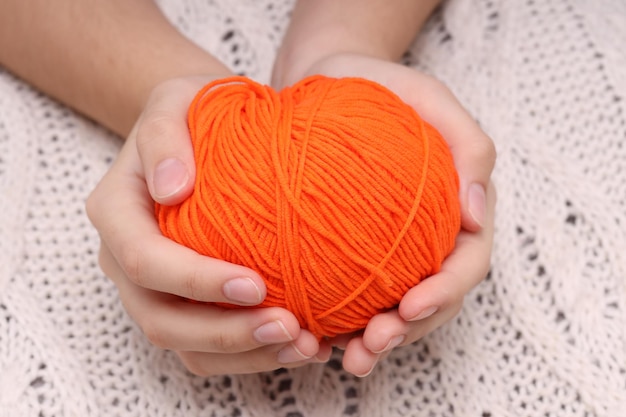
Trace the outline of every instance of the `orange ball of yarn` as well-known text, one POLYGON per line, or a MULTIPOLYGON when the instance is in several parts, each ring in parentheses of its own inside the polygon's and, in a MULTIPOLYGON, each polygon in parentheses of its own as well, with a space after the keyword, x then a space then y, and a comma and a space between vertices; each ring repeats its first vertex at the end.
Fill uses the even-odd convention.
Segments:
POLYGON ((458 199, 458 178, 447 144, 436 130, 421 119, 415 111, 387 89, 373 82, 357 78, 337 79, 314 75, 279 92, 244 77, 233 77, 210 83, 199 92, 190 106, 188 120, 197 166, 197 175, 193 194, 181 204, 173 206, 156 205, 156 214, 163 234, 205 255, 250 267, 260 273, 266 281, 268 294, 261 306, 281 306, 294 313, 301 325, 319 338, 352 332, 364 328, 372 316, 395 307, 408 290, 439 270, 444 258, 452 251, 460 225, 460 205, 458 199))

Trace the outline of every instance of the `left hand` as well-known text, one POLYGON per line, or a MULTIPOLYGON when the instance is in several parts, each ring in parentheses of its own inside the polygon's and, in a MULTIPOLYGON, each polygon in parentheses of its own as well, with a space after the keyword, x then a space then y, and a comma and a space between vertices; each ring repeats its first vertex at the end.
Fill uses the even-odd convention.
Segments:
MULTIPOLYGON (((353 54, 342 53, 325 57, 313 64, 300 78, 310 75, 319 74, 335 77, 360 77, 372 80, 387 87, 415 109, 420 116, 438 130, 446 140, 452 153, 460 180, 460 196, 462 219, 462 229, 457 238, 454 250, 443 263, 440 271, 407 292, 396 309, 373 317, 362 334, 340 337, 335 340, 335 344, 345 348, 343 359, 343 368, 357 376, 365 376, 371 372, 380 358, 396 347, 412 343, 449 321, 460 311, 465 294, 485 278, 489 270, 493 232, 495 200, 495 190, 489 179, 496 159, 494 144, 445 86, 434 78, 402 65, 374 58, 353 54)), ((286 78, 291 82, 295 78, 286 78)))
POLYGON ((327 360, 331 349, 327 342, 319 343, 311 333, 300 328, 297 318, 284 308, 268 308, 224 309, 212 303, 227 303, 251 307, 261 303, 267 292, 264 280, 252 269, 202 255, 163 236, 154 213, 154 200, 164 204, 176 204, 192 193, 195 174, 195 166, 186 115, 189 104, 200 89, 209 82, 231 74, 216 73, 212 75, 184 77, 168 80, 156 86, 115 162, 91 194, 87 202, 87 213, 101 236, 100 263, 102 269, 117 287, 120 299, 128 313, 153 345, 175 352, 189 371, 199 375, 233 374, 266 371, 327 360), (160 161, 167 161, 165 168, 156 168, 160 161))

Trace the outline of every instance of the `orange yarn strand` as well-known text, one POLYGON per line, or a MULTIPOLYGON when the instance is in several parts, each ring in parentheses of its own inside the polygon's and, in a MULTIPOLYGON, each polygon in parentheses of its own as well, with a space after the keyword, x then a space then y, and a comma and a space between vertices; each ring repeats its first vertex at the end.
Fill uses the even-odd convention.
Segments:
POLYGON ((253 268, 264 277, 269 292, 261 307, 280 306, 293 311, 302 326, 320 338, 353 332, 364 328, 371 317, 395 307, 408 290, 439 270, 443 261, 453 248, 460 227, 459 182, 448 147, 439 133, 393 93, 374 82, 356 78, 337 79, 315 75, 279 92, 244 77, 232 77, 210 83, 201 90, 190 105, 188 120, 197 168, 197 176, 193 195, 177 206, 156 205, 156 216, 164 235, 203 254, 253 268))

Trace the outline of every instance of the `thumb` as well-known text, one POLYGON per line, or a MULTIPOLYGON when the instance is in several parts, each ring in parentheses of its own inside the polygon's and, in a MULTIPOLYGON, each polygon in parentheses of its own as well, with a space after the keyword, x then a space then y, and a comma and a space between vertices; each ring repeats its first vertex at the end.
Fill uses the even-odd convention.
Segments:
POLYGON ((196 170, 191 139, 187 122, 187 116, 188 108, 198 90, 205 84, 197 79, 174 79, 159 85, 153 91, 138 122, 136 133, 136 146, 143 168, 149 191, 153 199, 160 204, 171 205, 180 203, 192 193, 194 184, 196 170))
POLYGON ((450 101, 449 112, 439 114, 434 116, 435 120, 433 124, 437 127, 447 142, 453 157, 460 183, 461 223, 464 229, 473 232, 481 230, 485 225, 487 213, 487 204, 486 191, 490 183, 490 179, 496 160, 496 151, 493 142, 482 130, 474 120, 451 95, 447 97, 450 101), (453 123, 437 120, 442 114, 455 115, 453 123))
POLYGON ((481 135, 476 134, 478 138, 473 138, 477 142, 472 142, 472 137, 468 139, 462 150, 455 149, 451 143, 450 146, 460 180, 460 194, 462 221, 462 227, 469 231, 477 231, 481 229, 485 226, 487 206, 486 190, 489 184, 489 180, 495 161, 495 149, 491 146, 491 142, 487 142, 482 139, 477 139, 481 136, 486 137, 484 133, 481 135))
POLYGON ((445 139, 452 154, 460 182, 461 222, 463 229, 474 232, 482 229, 486 220, 487 204, 486 191, 490 183, 490 177, 496 161, 496 150, 493 142, 465 109, 449 89, 436 79, 413 71, 412 77, 418 87, 404 94, 405 101, 414 107, 423 118, 440 132, 445 139))

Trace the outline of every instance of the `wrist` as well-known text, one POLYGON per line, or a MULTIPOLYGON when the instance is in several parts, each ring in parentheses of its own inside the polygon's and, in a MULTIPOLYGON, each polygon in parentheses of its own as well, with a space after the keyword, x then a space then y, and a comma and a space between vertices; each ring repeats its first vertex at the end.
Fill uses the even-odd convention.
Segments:
POLYGON ((153 88, 168 79, 201 74, 228 74, 228 70, 218 61, 178 32, 165 17, 153 0, 115 1, 77 1, 69 0, 28 2, 17 0, 1 0, 0 5, 0 61, 4 67, 38 89, 122 136, 127 136, 153 88))
POLYGON ((292 14, 291 22, 277 56, 272 79, 273 86, 279 88, 294 83, 304 76, 311 73, 310 69, 318 63, 333 56, 348 54, 389 61, 397 61, 406 50, 439 0, 397 0, 392 7, 385 0, 320 0, 312 1, 300 0, 296 4, 292 14))

